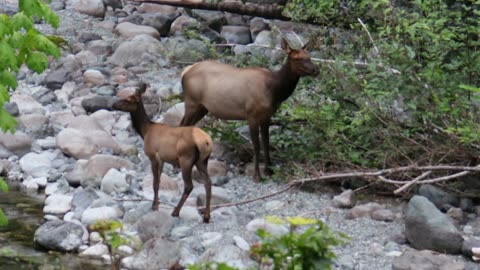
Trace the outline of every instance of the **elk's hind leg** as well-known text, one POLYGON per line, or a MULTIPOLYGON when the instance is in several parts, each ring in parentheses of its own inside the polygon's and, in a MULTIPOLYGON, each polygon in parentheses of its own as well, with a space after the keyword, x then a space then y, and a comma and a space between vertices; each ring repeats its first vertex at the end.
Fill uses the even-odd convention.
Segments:
POLYGON ((208 166, 208 161, 209 157, 208 157, 204 159, 206 160, 199 160, 196 164, 196 166, 202 178, 206 193, 206 203, 204 215, 204 220, 203 218, 204 223, 209 223, 210 217, 210 212, 211 192, 211 186, 212 186, 210 177, 209 177, 207 168, 208 166))
POLYGON ((154 196, 152 206, 152 210, 157 211, 159 207, 158 194, 159 187, 160 183, 160 179, 163 169, 163 161, 158 160, 154 157, 150 157, 152 173, 153 175, 153 186, 154 196))
POLYGON ((208 111, 203 105, 199 104, 188 104, 188 102, 185 102, 185 113, 180 124, 180 126, 192 126, 194 125, 204 117, 208 112, 208 111))
POLYGON ((193 189, 193 184, 191 175, 193 166, 196 161, 197 160, 192 160, 191 158, 185 157, 180 157, 179 162, 180 167, 182 171, 182 175, 184 183, 184 191, 180 200, 178 204, 172 213, 172 216, 176 216, 175 217, 179 216, 180 211, 183 205, 193 189))

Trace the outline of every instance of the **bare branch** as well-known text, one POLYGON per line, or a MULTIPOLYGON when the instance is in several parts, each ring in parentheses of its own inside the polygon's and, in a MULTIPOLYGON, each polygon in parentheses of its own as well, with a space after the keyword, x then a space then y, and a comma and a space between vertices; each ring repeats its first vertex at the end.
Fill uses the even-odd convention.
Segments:
POLYGON ((432 173, 432 171, 427 171, 415 178, 411 181, 399 188, 392 193, 397 194, 405 190, 419 181, 423 179, 432 173))
POLYGON ((366 26, 360 18, 357 18, 357 19, 363 28, 366 32, 374 48, 376 56, 380 55, 379 54, 379 51, 370 33, 366 27, 366 26))

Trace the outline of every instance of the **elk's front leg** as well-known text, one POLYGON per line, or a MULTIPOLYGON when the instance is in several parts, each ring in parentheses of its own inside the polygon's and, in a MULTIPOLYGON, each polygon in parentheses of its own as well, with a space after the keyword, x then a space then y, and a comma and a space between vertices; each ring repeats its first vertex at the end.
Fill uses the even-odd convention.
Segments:
POLYGON ((273 172, 271 168, 272 164, 270 157, 269 144, 269 129, 270 123, 268 120, 268 122, 261 125, 261 129, 262 141, 265 158, 265 167, 264 171, 266 175, 271 176, 273 172))
POLYGON ((153 177, 153 188, 154 196, 152 206, 152 210, 157 211, 159 207, 158 192, 160 183, 160 179, 163 169, 163 161, 159 161, 155 158, 150 158, 153 177))
POLYGON ((260 182, 261 178, 259 167, 259 156, 260 152, 259 137, 259 126, 253 121, 249 121, 249 126, 251 139, 253 144, 254 152, 254 171, 255 169, 254 177, 254 181, 256 182, 260 182))
POLYGON ((191 176, 193 165, 193 164, 192 160, 189 160, 185 158, 180 158, 179 163, 180 166, 182 171, 182 175, 184 183, 184 191, 181 198, 179 202, 172 213, 172 216, 178 217, 181 209, 186 200, 193 189, 193 184, 191 176))

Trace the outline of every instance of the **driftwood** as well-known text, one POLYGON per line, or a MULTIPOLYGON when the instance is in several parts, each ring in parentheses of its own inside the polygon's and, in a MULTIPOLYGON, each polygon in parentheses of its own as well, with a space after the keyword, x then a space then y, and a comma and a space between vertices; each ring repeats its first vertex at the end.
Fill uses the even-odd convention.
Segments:
MULTIPOLYGON (((374 171, 360 171, 341 173, 332 173, 321 175, 314 177, 298 179, 291 181, 276 191, 257 197, 248 199, 241 201, 216 205, 212 205, 211 209, 241 205, 266 199, 286 192, 303 185, 303 184, 318 181, 335 181, 341 179, 356 177, 360 177, 369 179, 373 179, 372 183, 380 181, 388 184, 392 184, 400 187, 393 191, 393 195, 396 195, 407 190, 410 187, 417 184, 429 184, 443 182, 461 177, 469 174, 473 172, 480 172, 480 165, 474 166, 433 165, 431 166, 420 166, 412 165, 402 167, 385 169, 374 171), (411 180, 392 180, 385 177, 388 175, 406 173, 411 173, 414 172, 423 172, 418 176, 411 180), (424 179, 436 171, 436 172, 443 171, 450 172, 457 171, 457 173, 428 179, 424 179)), ((128 199, 126 200, 118 200, 121 201, 152 201, 147 199, 128 199)), ((165 202, 160 203, 173 206, 175 205, 165 202)), ((197 207, 200 211, 204 210, 204 207, 197 207)))
POLYGON ((239 14, 253 16, 258 16, 271 19, 290 20, 292 19, 282 14, 284 7, 283 5, 271 4, 253 3, 247 1, 245 4, 239 1, 218 1, 196 0, 133 0, 136 2, 151 3, 196 9, 211 10, 222 11, 239 14))

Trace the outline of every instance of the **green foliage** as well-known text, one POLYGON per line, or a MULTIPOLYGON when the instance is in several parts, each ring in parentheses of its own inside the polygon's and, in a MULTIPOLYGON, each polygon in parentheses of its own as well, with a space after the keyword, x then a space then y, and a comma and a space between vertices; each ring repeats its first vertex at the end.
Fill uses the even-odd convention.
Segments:
MULTIPOLYGON (((6 216, 2 209, 0 207, 0 226, 4 226, 8 225, 8 221, 6 216)), ((3 192, 8 192, 8 186, 7 184, 1 176, 0 179, 0 193, 3 192)))
POLYGON ((9 92, 15 89, 17 85, 15 76, 21 65, 25 63, 29 68, 38 73, 40 73, 48 67, 48 55, 57 58, 61 55, 58 46, 66 42, 62 38, 51 36, 47 37, 34 28, 34 21, 41 19, 55 28, 59 26, 59 18, 48 6, 48 5, 40 0, 19 0, 19 12, 10 17, 4 14, 0 14, 0 129, 5 132, 9 131, 13 132, 16 125, 16 120, 3 109, 3 105, 9 101, 9 92))
POLYGON ((322 221, 303 217, 287 217, 285 221, 277 217, 269 219, 275 223, 288 223, 290 227, 290 232, 280 236, 273 235, 264 230, 259 229, 257 233, 262 240, 262 242, 252 248, 252 254, 258 258, 260 265, 264 264, 273 263, 274 269, 277 270, 283 269, 288 270, 299 270, 330 269, 335 255, 331 249, 332 246, 336 246, 342 244, 348 239, 346 235, 342 234, 337 235, 328 228, 322 221), (305 225, 308 228, 304 229, 305 225))
POLYGON ((187 266, 187 269, 190 270, 237 270, 237 268, 235 268, 231 267, 224 263, 208 262, 204 263, 199 263, 187 266))

